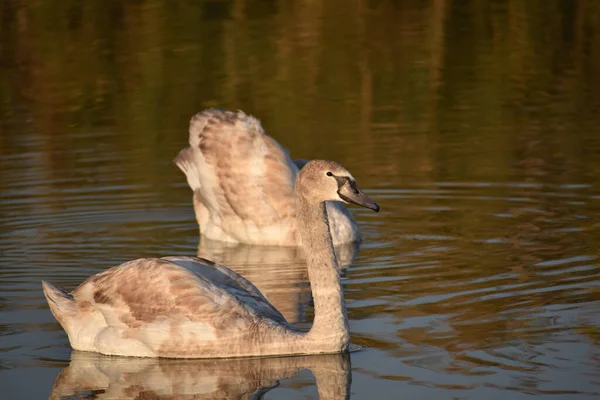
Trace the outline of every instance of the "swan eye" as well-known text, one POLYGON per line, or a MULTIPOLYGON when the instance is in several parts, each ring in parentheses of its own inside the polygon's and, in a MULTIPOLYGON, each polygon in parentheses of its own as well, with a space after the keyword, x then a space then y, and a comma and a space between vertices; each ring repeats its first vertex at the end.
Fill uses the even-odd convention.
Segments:
POLYGON ((325 174, 328 176, 333 176, 332 172, 329 171, 325 174))

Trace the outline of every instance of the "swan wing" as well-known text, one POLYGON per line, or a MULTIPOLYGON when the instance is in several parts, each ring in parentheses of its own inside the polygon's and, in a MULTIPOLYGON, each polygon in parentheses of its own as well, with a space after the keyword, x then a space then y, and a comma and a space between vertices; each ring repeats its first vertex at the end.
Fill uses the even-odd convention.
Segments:
POLYGON ((288 219, 295 220, 295 212, 293 190, 298 168, 289 156, 288 152, 271 137, 266 134, 259 120, 240 111, 234 112, 215 109, 209 109, 195 115, 190 121, 190 147, 181 151, 175 162, 186 174, 188 182, 198 198, 218 221, 219 227, 239 241, 247 242, 246 237, 262 233, 275 225, 285 223, 288 219), (239 225, 245 226, 242 232, 234 232, 239 225))
POLYGON ((286 324, 285 319, 252 284, 239 275, 225 267, 200 258, 192 257, 169 257, 141 259, 128 262, 91 277, 83 283, 72 294, 79 307, 93 307, 103 315, 106 325, 123 333, 122 337, 129 336, 144 341, 140 332, 151 333, 150 348, 169 337, 168 331, 175 323, 182 331, 187 330, 201 337, 234 335, 267 318, 277 324, 286 324), (156 334, 162 330, 164 334, 156 334))
POLYGON ((187 269, 196 275, 208 281, 236 297, 238 301, 246 307, 251 307, 255 313, 259 314, 279 323, 287 323, 283 316, 252 283, 234 271, 224 266, 203 258, 197 257, 191 257, 177 256, 175 257, 164 257, 163 259, 187 269))

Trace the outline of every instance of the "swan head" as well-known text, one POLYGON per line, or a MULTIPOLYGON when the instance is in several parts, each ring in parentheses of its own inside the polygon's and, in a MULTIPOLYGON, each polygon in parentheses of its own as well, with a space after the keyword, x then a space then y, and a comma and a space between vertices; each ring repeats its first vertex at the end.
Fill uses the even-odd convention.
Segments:
POLYGON ((323 160, 312 160, 302 167, 296 180, 296 195, 300 196, 313 203, 318 203, 328 201, 339 201, 347 204, 352 203, 378 212, 380 208, 377 203, 370 198, 360 190, 354 177, 343 166, 336 162, 323 160))

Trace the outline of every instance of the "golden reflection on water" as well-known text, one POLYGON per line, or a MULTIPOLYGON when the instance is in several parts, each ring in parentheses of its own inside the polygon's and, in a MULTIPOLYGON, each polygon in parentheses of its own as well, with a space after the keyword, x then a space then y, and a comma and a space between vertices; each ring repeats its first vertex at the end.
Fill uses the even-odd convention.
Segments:
POLYGON ((268 131, 297 158, 332 158, 344 164, 383 209, 377 216, 353 208, 365 238, 360 253, 349 256, 343 277, 353 341, 368 348, 353 356, 354 397, 395 398, 400 391, 408 397, 512 397, 552 394, 586 397, 598 394, 600 335, 599 305, 600 177, 600 3, 589 1, 364 1, 229 1, 173 2, 150 0, 138 2, 15 0, 0 2, 0 374, 7 393, 29 393, 17 379, 41 370, 32 380, 43 381, 70 358, 66 337, 49 313, 40 292, 40 278, 73 288, 92 273, 135 257, 200 253, 232 266, 256 282, 290 319, 307 328, 312 318, 309 292, 301 255, 272 250, 219 249, 199 243, 188 187, 171 160, 186 144, 188 119, 196 112, 208 106, 242 109, 259 117, 268 131))

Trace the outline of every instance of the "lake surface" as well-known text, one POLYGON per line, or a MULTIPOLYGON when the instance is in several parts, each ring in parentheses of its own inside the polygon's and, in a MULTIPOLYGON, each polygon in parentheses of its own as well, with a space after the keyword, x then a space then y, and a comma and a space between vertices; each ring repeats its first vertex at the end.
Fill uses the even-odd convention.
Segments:
POLYGON ((248 398, 252 392, 267 399, 343 398, 512 399, 591 399, 600 396, 600 13, 600 2, 538 1, 257 1, 8 1, 0 2, 0 383, 3 398, 28 399, 49 398, 248 398), (352 207, 365 239, 360 249, 344 248, 344 284, 353 343, 362 347, 349 355, 241 360, 131 360, 72 352, 65 333, 51 315, 41 291, 42 278, 73 290, 87 276, 137 257, 202 254, 229 265, 255 282, 292 322, 307 329, 312 319, 311 299, 302 254, 294 249, 232 248, 199 240, 189 187, 172 160, 186 144, 188 120, 194 113, 211 106, 243 110, 260 118, 266 130, 298 158, 336 159, 351 171, 363 189, 382 206, 379 214, 352 207))

